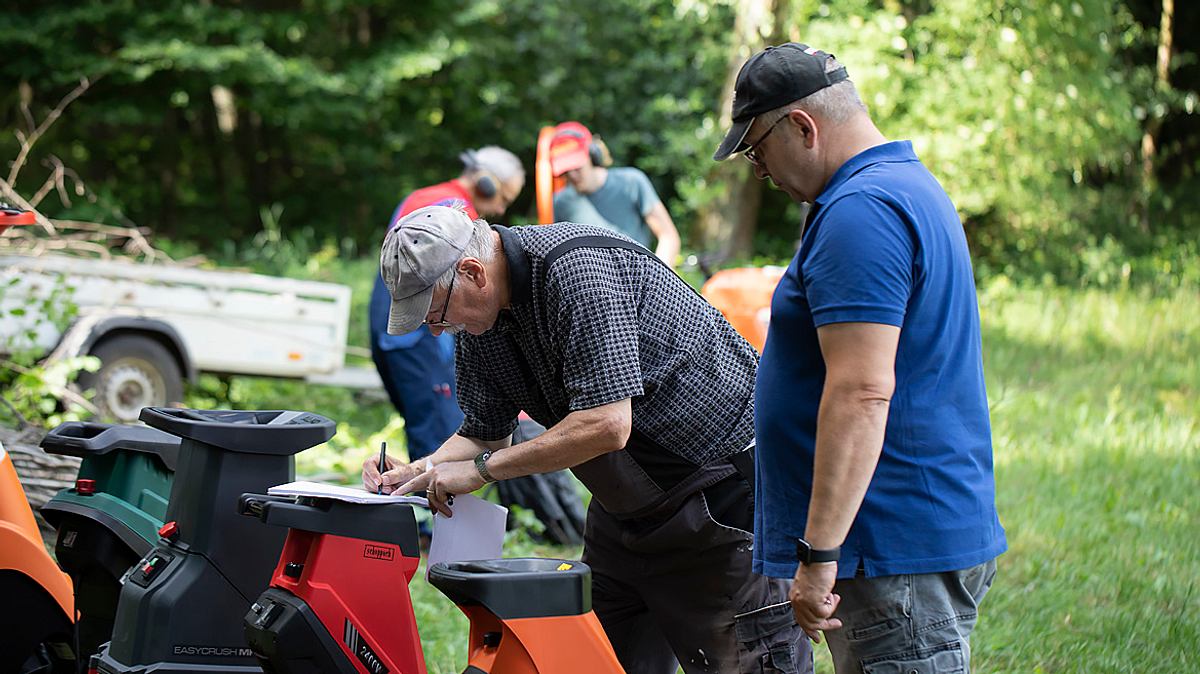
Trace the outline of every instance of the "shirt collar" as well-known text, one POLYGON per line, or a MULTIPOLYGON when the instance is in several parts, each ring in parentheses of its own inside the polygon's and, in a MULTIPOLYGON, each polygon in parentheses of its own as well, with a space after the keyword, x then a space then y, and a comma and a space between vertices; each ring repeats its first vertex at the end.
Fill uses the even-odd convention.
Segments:
POLYGON ((896 163, 914 161, 919 161, 912 147, 911 141, 892 141, 866 149, 848 160, 835 172, 820 195, 815 199, 814 206, 819 206, 829 201, 850 178, 865 169, 876 164, 885 163, 896 163))
POLYGON ((500 237, 503 251, 507 262, 509 282, 510 303, 514 305, 528 303, 532 298, 532 270, 528 255, 517 234, 511 228, 500 225, 492 225, 493 230, 497 232, 500 237))

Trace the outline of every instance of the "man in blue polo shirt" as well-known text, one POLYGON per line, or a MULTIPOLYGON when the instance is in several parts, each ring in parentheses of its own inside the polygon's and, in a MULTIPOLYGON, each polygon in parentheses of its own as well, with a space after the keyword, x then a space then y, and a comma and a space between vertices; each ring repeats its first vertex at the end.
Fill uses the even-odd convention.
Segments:
POLYGON ((889 671, 956 672, 969 670, 969 639, 980 603, 995 576, 995 559, 1007 546, 996 512, 990 425, 983 375, 977 300, 965 234, 952 202, 905 141, 889 142, 873 124, 844 69, 832 56, 802 44, 789 43, 757 53, 740 69, 732 109, 733 126, 713 158, 719 160, 742 152, 760 178, 769 178, 796 201, 811 203, 799 250, 773 296, 769 329, 756 384, 757 474, 754 569, 764 575, 793 578, 789 597, 798 623, 816 640, 827 636, 837 672, 889 671))

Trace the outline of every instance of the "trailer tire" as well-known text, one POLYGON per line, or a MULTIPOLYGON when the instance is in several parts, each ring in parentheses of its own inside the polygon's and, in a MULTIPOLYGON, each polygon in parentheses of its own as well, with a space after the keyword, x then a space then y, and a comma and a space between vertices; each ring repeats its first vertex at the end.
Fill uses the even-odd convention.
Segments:
POLYGON ((124 424, 137 421, 141 408, 148 406, 167 406, 181 401, 183 396, 182 372, 174 356, 161 342, 147 335, 126 333, 108 336, 91 348, 91 354, 99 358, 102 364, 96 373, 80 373, 79 380, 80 387, 95 389, 93 401, 102 416, 113 418, 124 424))

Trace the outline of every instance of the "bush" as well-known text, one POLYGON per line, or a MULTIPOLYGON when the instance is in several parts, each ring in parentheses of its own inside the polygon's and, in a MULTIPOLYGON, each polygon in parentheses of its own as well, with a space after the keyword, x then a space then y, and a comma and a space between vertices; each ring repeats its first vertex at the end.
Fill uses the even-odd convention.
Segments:
POLYGON ((69 389, 69 385, 80 371, 96 372, 100 364, 98 358, 87 356, 59 359, 48 363, 43 361, 44 351, 36 346, 37 335, 46 329, 61 333, 78 312, 78 306, 72 301, 73 291, 60 276, 44 295, 18 304, 4 303, 5 295, 15 292, 21 279, 15 276, 0 288, 0 320, 15 328, 13 332, 0 335, 0 364, 0 395, 7 404, 0 407, 0 417, 8 416, 17 422, 26 421, 49 427, 90 415, 90 411, 78 394, 69 389))

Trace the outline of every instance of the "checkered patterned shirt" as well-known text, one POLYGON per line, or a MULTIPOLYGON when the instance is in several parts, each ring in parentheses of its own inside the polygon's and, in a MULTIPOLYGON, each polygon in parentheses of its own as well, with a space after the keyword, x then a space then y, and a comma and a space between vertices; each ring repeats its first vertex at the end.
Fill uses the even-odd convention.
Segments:
POLYGON ((459 334, 456 353, 458 398, 466 417, 458 434, 485 440, 499 440, 513 432, 520 409, 548 428, 571 413, 631 398, 633 431, 691 463, 703 464, 743 450, 753 438, 753 393, 758 354, 713 307, 697 295, 684 281, 652 256, 620 248, 577 248, 562 255, 546 273, 544 258, 556 246, 574 237, 593 235, 632 240, 600 227, 562 223, 554 225, 495 229, 500 235, 509 268, 510 308, 501 311, 494 327, 482 335, 459 334))

